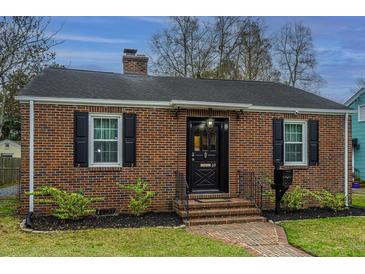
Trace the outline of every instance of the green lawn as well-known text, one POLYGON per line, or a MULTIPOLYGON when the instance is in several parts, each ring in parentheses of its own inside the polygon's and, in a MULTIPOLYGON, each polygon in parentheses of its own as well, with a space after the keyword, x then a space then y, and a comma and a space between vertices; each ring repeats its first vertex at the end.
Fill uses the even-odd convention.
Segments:
POLYGON ((142 228, 134 229, 130 228, 112 229, 95 229, 75 231, 60 232, 48 234, 38 234, 22 232, 19 228, 19 224, 20 220, 15 216, 15 209, 18 201, 15 199, 0 200, 0 256, 249 256, 248 252, 239 247, 229 245, 203 237, 190 234, 183 229, 165 228, 142 228))
POLYGON ((288 236, 289 243, 304 250, 313 255, 318 256, 365 256, 365 217, 341 217, 337 218, 332 218, 314 219, 290 221, 286 221, 281 224, 284 228, 288 236))
POLYGON ((353 190, 352 197, 352 205, 357 206, 365 207, 365 189, 363 188, 357 190, 353 190))

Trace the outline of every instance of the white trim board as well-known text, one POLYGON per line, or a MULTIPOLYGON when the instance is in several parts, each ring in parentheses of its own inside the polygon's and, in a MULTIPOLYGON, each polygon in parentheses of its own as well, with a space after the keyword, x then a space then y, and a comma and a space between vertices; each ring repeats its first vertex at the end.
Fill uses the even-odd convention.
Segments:
POLYGON ((359 104, 357 110, 357 115, 358 117, 357 118, 358 122, 364 122, 365 120, 362 120, 360 119, 361 115, 361 107, 365 107, 365 104, 359 104))
POLYGON ((283 131, 284 137, 284 166, 308 166, 308 124, 306 120, 299 120, 285 119, 284 122, 284 127, 283 131), (291 142, 286 142, 285 139, 285 125, 287 124, 298 124, 302 125, 302 142, 297 142, 302 145, 302 156, 303 158, 301 162, 294 162, 286 161, 285 158, 285 152, 286 144, 291 142))
POLYGON ((355 100, 363 94, 365 93, 365 88, 362 88, 352 96, 344 103, 346 106, 350 106, 355 100))
POLYGON ((66 98, 44 97, 16 96, 16 100, 25 103, 32 100, 38 103, 53 104, 76 105, 92 105, 99 106, 106 105, 111 106, 134 107, 163 108, 168 108, 175 109, 180 107, 183 108, 196 108, 230 110, 255 111, 258 112, 282 112, 297 113, 326 114, 332 114, 336 115, 348 113, 355 113, 356 111, 349 109, 328 109, 306 108, 281 107, 267 106, 258 106, 249 104, 214 102, 194 101, 182 100, 160 101, 129 100, 117 100, 99 99, 77 98, 66 98))
POLYGON ((89 125, 88 140, 89 138, 88 147, 88 159, 89 167, 122 167, 123 159, 122 161, 123 149, 122 126, 123 128, 122 119, 123 118, 122 114, 115 114, 95 113, 89 113, 89 125), (118 120, 118 138, 117 142, 118 152, 118 161, 114 163, 95 163, 94 160, 94 150, 93 152, 94 146, 94 126, 93 121, 94 123, 94 118, 113 118, 118 120))

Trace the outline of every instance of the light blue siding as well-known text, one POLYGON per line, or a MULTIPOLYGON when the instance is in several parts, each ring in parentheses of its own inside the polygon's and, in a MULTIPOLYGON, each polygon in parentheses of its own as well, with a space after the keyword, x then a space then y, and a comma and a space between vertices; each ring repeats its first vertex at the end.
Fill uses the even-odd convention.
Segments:
POLYGON ((360 147, 358 150, 354 149, 354 162, 355 160, 354 166, 360 173, 361 180, 365 180, 365 121, 361 122, 358 121, 358 106, 361 105, 365 105, 365 94, 363 94, 357 98, 349 107, 355 110, 357 112, 352 114, 352 137, 353 139, 357 138, 360 145, 360 147))

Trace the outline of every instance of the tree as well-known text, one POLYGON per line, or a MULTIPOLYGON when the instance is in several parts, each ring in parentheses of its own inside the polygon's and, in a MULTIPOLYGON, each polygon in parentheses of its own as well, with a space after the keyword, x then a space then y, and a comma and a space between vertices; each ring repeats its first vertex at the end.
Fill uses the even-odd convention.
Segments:
POLYGON ((236 62, 243 80, 267 80, 278 81, 279 75, 278 71, 273 68, 271 53, 271 43, 270 38, 266 37, 265 32, 266 27, 264 23, 261 19, 253 19, 249 17, 241 21, 240 24, 239 37, 237 45, 237 60, 236 62))
POLYGON ((293 87, 299 87, 310 90, 316 91, 324 82, 320 75, 315 70, 317 63, 314 50, 312 34, 311 33, 311 29, 301 23, 286 23, 281 29, 276 39, 275 52, 278 57, 279 68, 280 67, 284 82, 293 87))
POLYGON ((221 16, 215 18, 214 26, 213 29, 216 34, 215 47, 215 53, 217 57, 215 72, 210 76, 219 79, 239 79, 239 71, 237 65, 233 60, 235 55, 239 40, 239 29, 238 27, 240 19, 239 17, 228 16, 221 16))
POLYGON ((14 99, 14 95, 27 83, 48 64, 55 59, 55 53, 50 49, 57 44, 53 38, 55 33, 50 35, 45 34, 50 21, 40 17, 2 17, 0 20, 0 138, 4 137, 2 133, 11 134, 11 130, 19 128, 19 111, 17 102, 14 99))
POLYGON ((29 82, 29 78, 23 73, 19 72, 12 75, 11 79, 5 88, 6 92, 6 98, 4 108, 4 115, 2 129, 2 136, 4 139, 19 140, 20 138, 20 127, 21 123, 20 118, 19 103, 15 100, 15 96, 19 90, 23 87, 29 82))
POLYGON ((365 77, 361 77, 357 79, 356 82, 356 86, 354 90, 355 93, 361 89, 365 88, 365 77))
POLYGON ((203 22, 195 17, 172 17, 170 27, 156 34, 152 38, 152 52, 157 55, 157 59, 154 63, 155 72, 159 74, 165 74, 173 76, 224 79, 272 80, 278 80, 278 72, 273 68, 271 54, 271 45, 270 38, 265 35, 265 26, 262 21, 258 19, 235 17, 222 17, 215 17, 214 21, 203 22))
POLYGON ((154 35, 153 34, 151 48, 153 53, 157 55, 157 59, 154 64, 154 71, 161 74, 166 74, 174 76, 189 77, 195 78, 200 77, 211 65, 213 61, 213 43, 214 37, 209 36, 211 32, 207 24, 202 24, 197 17, 182 16, 184 17, 170 17, 170 27, 154 35))

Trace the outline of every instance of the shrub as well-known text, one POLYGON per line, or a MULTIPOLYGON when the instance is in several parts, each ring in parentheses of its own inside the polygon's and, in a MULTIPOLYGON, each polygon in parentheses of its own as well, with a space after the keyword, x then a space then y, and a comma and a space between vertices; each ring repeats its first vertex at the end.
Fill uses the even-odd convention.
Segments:
POLYGON ((285 206, 290 210, 298 210, 303 208, 305 201, 306 203, 306 198, 308 194, 308 192, 307 190, 303 190, 300 186, 296 186, 291 192, 286 192, 283 197, 282 200, 285 206))
POLYGON ((328 191, 324 190, 322 191, 311 192, 311 194, 319 203, 321 208, 328 208, 336 212, 340 210, 344 210, 345 208, 346 195, 340 193, 334 194, 328 191))
POLYGON ((133 197, 131 194, 130 199, 129 207, 133 215, 138 216, 145 212, 150 205, 152 200, 152 198, 155 194, 155 192, 151 191, 148 190, 148 184, 144 179, 138 178, 136 182, 136 184, 126 186, 119 183, 117 184, 120 188, 130 190, 134 192, 134 193, 133 197))
POLYGON ((70 219, 74 220, 79 219, 83 217, 93 215, 96 209, 90 208, 90 204, 95 201, 102 199, 100 198, 95 198, 85 197, 82 191, 78 193, 72 193, 56 188, 57 187, 42 186, 36 191, 32 193, 28 193, 28 195, 47 197, 48 198, 38 198, 37 201, 43 204, 53 204, 57 206, 53 211, 52 215, 59 219, 70 219))
MULTIPOLYGON (((282 198, 281 202, 287 209, 292 210, 297 210, 302 209, 306 201, 306 197, 309 195, 308 190, 305 190, 298 186, 297 186, 290 192, 286 192, 282 198)), ((269 200, 274 204, 276 199, 275 195, 275 191, 271 187, 273 183, 271 179, 267 177, 266 177, 261 181, 267 185, 267 188, 264 190, 263 195, 269 198, 269 200)))
POLYGON ((265 177, 262 179, 262 183, 267 186, 263 188, 263 196, 268 198, 272 203, 275 203, 275 191, 273 191, 272 187, 271 187, 273 183, 271 179, 269 177, 265 177))

